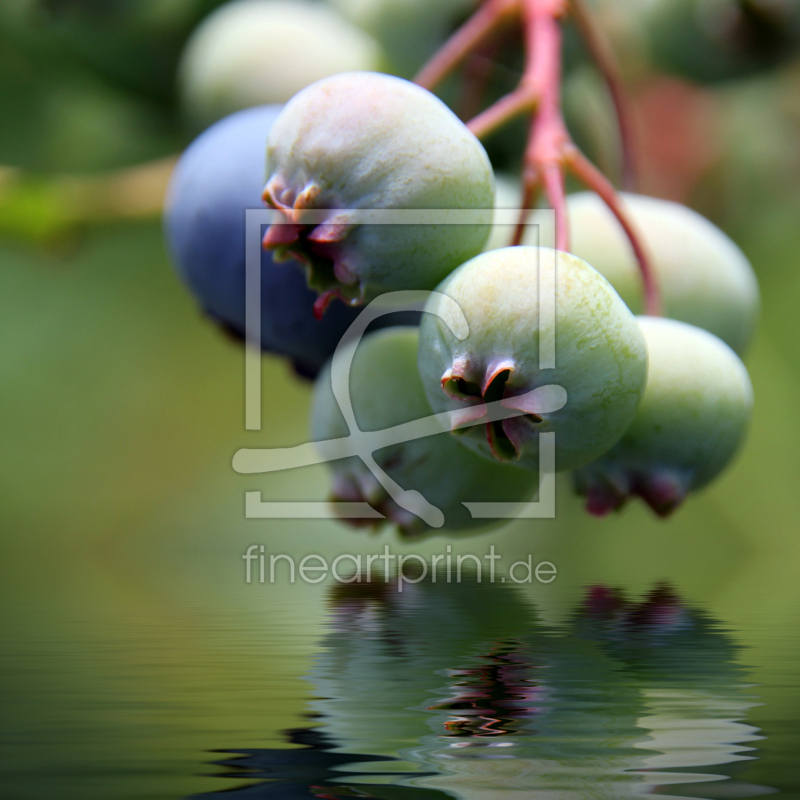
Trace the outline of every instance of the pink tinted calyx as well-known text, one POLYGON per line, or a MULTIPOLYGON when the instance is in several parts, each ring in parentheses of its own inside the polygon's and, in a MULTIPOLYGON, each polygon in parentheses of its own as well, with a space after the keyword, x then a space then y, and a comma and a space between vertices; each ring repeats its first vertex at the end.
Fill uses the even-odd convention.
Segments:
POLYGON ((649 471, 629 470, 616 470, 597 472, 585 486, 582 492, 586 498, 586 511, 595 516, 604 516, 623 507, 631 497, 639 496, 659 516, 665 518, 674 512, 682 503, 688 493, 688 482, 675 471, 666 468, 649 471))
MULTIPOLYGON (((388 521, 397 527, 402 536, 409 538, 422 533, 425 529, 424 523, 413 513, 399 506, 372 475, 367 472, 361 475, 354 475, 350 472, 336 471, 333 476, 331 491, 329 498, 331 502, 364 502, 383 515, 384 519, 338 517, 344 522, 354 528, 368 528, 376 531, 388 521)), ((383 464, 382 467, 396 467, 400 462, 396 457, 392 463, 383 464)))
POLYGON ((271 249, 279 251, 286 250, 292 244, 298 240, 301 232, 301 226, 288 222, 287 223, 275 224, 269 226, 262 240, 262 247, 265 249, 271 249))
POLYGON ((592 483, 587 489, 586 494, 586 511, 593 516, 600 517, 606 516, 614 511, 620 510, 627 500, 627 497, 610 484, 602 482, 592 483))
POLYGON ((262 247, 276 251, 275 261, 293 258, 305 265, 308 286, 321 294, 314 308, 315 317, 320 318, 331 301, 337 297, 350 305, 359 305, 364 302, 364 290, 359 280, 358 270, 349 260, 343 244, 353 227, 346 215, 332 210, 321 222, 318 216, 327 210, 315 208, 321 197, 321 189, 313 183, 308 185, 297 196, 276 177, 267 182, 262 198, 266 203, 280 212, 284 219, 269 226, 262 241, 262 247))
POLYGON ((666 517, 673 513, 682 503, 687 494, 687 489, 684 481, 674 471, 664 469, 654 471, 639 478, 634 485, 634 493, 642 498, 659 517, 666 517))
POLYGON ((363 304, 364 300, 364 296, 363 292, 353 295, 349 293, 342 287, 337 286, 333 288, 327 289, 321 292, 313 304, 313 312, 316 319, 321 320, 330 303, 337 298, 347 305, 352 306, 357 306, 363 304))
POLYGON ((515 370, 515 363, 508 358, 490 362, 478 383, 465 361, 457 359, 441 379, 442 388, 449 396, 466 404, 464 408, 456 410, 451 416, 451 431, 459 433, 487 414, 486 404, 500 401, 504 406, 524 411, 523 416, 497 421, 486 421, 485 434, 493 455, 500 461, 511 461, 519 458, 526 440, 530 435, 530 425, 542 422, 542 418, 533 407, 535 400, 512 394, 507 384, 515 370))

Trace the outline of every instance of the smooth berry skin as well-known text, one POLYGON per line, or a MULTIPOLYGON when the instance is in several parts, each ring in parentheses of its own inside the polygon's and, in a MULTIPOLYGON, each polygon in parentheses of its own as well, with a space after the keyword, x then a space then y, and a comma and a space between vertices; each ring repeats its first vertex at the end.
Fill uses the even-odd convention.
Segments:
POLYGON ((320 79, 340 72, 381 69, 384 59, 381 49, 374 39, 324 3, 301 0, 235 0, 223 5, 207 17, 195 30, 184 48, 178 70, 178 86, 182 105, 189 119, 204 126, 235 111, 260 105, 283 104, 302 89, 320 79))
POLYGON ((362 72, 337 75, 320 81, 299 93, 287 104, 270 132, 267 149, 267 180, 263 199, 284 213, 287 224, 272 226, 264 244, 306 260, 310 285, 329 299, 335 294, 353 305, 384 292, 405 289, 431 289, 451 271, 483 248, 489 235, 494 195, 492 167, 482 145, 446 105, 428 91, 398 77, 362 72), (349 210, 482 209, 486 224, 361 224, 349 210))
MULTIPOLYGON (((746 349, 756 329, 760 305, 758 283, 748 259, 729 237, 698 213, 678 203, 639 195, 623 194, 623 200, 650 256, 661 294, 664 315, 705 329, 719 337, 740 354, 746 349)), ((617 220, 594 193, 572 194, 567 200, 571 234, 571 252, 589 262, 607 278, 634 313, 642 313, 642 290, 638 266, 629 243, 617 220)))
MULTIPOLYGON (((462 502, 523 502, 535 492, 538 476, 520 468, 489 461, 475 454, 444 430, 441 434, 384 447, 374 454, 377 464, 405 490, 416 490, 444 514, 444 525, 438 529, 430 527, 421 519, 397 505, 362 461, 356 456, 328 463, 332 473, 332 499, 346 501, 365 501, 381 512, 407 538, 438 532, 463 532, 484 529, 498 522, 473 518, 462 502)), ((379 431, 433 415, 417 369, 418 329, 413 327, 396 327, 365 335, 356 350, 350 374, 350 392, 354 415, 360 431, 379 431)), ((349 431, 332 391, 329 363, 320 374, 315 385, 310 428, 315 442, 347 436, 349 431)), ((347 520, 356 527, 360 524, 375 525, 375 520, 347 520)))
MULTIPOLYGON (((611 286, 595 269, 573 255, 547 248, 509 247, 482 254, 463 265, 436 288, 461 307, 470 329, 466 338, 460 341, 433 313, 423 314, 420 332, 419 366, 428 399, 436 412, 461 409, 465 418, 480 418, 484 402, 501 399, 504 406, 529 411, 518 397, 544 385, 560 385, 567 393, 566 406, 554 412, 532 413, 506 421, 454 430, 464 442, 487 458, 509 461, 534 470, 539 469, 539 434, 555 432, 556 470, 567 470, 591 462, 611 448, 621 437, 633 419, 644 388, 648 361, 644 340, 635 319, 611 286), (555 292, 555 369, 539 369, 539 282, 545 298, 555 292), (537 262, 543 267, 537 281, 537 262)), ((425 310, 438 309, 440 302, 434 294, 425 310)))
MULTIPOLYGON (((206 314, 238 337, 243 337, 245 329, 245 211, 264 207, 261 197, 264 169, 264 146, 268 132, 281 110, 279 106, 266 106, 238 112, 215 124, 196 139, 181 156, 170 183, 164 215, 165 234, 176 270, 206 314)), ((261 249, 261 346, 266 351, 287 356, 301 375, 313 377, 332 353, 341 336, 356 316, 356 311, 340 305, 318 322, 312 311, 316 295, 308 289, 298 268, 288 263, 273 264, 272 254, 261 249)))
POLYGON ((736 354, 720 339, 699 328, 665 318, 643 317, 637 319, 646 340, 649 356, 649 370, 645 393, 633 422, 618 444, 597 461, 576 472, 575 483, 579 493, 585 495, 589 512, 601 516, 621 507, 632 496, 641 496, 659 516, 667 516, 680 505, 688 493, 706 486, 723 471, 741 445, 751 416, 753 401, 752 386, 746 369, 736 354))

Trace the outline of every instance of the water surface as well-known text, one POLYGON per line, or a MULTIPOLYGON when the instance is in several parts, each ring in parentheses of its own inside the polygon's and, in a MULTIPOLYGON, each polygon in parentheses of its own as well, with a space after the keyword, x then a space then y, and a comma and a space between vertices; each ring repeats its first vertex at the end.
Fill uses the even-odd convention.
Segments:
MULTIPOLYGON (((554 550, 560 574, 550 586, 523 586, 464 577, 461 583, 425 580, 403 589, 383 583, 245 584, 238 543, 208 553, 125 552, 4 559, 2 671, 2 796, 17 798, 158 798, 221 795, 264 798, 353 797, 485 800, 619 798, 645 795, 705 798, 800 797, 797 712, 800 690, 795 633, 781 622, 798 609, 773 603, 782 586, 775 563, 761 576, 747 569, 705 602, 679 586, 694 579, 677 571, 671 580, 585 581, 584 573, 607 573, 598 563, 580 565, 554 550), (744 599, 738 593, 754 585, 763 591, 744 599)), ((374 551, 378 545, 348 532, 342 540, 374 551)))

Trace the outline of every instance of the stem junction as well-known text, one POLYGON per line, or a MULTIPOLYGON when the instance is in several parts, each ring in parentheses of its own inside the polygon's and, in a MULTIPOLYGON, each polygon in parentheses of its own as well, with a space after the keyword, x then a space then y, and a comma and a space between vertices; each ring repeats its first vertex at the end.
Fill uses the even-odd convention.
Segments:
POLYGON ((608 85, 617 116, 623 159, 623 183, 627 188, 635 185, 631 114, 611 49, 583 0, 483 0, 476 12, 451 38, 418 74, 416 83, 431 90, 501 29, 512 23, 522 26, 526 58, 524 72, 517 88, 468 121, 468 127, 479 138, 485 138, 517 116, 529 113, 531 120, 523 166, 521 214, 511 243, 517 245, 522 241, 529 212, 542 192, 556 214, 556 249, 568 251, 570 242, 564 177, 569 173, 599 195, 618 220, 631 244, 642 275, 645 315, 660 315, 660 294, 647 251, 614 186, 603 174, 574 144, 565 125, 561 104, 562 80, 562 24, 569 16, 575 21, 590 54, 608 85))

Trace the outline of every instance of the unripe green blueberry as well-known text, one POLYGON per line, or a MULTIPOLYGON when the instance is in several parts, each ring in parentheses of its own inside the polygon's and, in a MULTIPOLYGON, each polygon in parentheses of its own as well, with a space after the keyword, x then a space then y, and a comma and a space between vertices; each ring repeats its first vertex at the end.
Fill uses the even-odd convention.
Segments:
POLYGON ((299 93, 287 104, 269 134, 267 153, 267 182, 263 199, 283 212, 292 224, 272 225, 264 244, 288 252, 308 262, 309 284, 328 298, 335 294, 354 304, 391 289, 431 289, 451 271, 482 249, 489 234, 494 194, 493 171, 482 145, 446 105, 428 91, 402 79, 376 73, 358 72, 334 76, 320 81, 299 93), (361 224, 346 210, 485 209, 486 224, 361 224), (329 210, 324 223, 308 223, 306 211, 329 210))
MULTIPOLYGON (((650 256, 662 297, 664 315, 706 329, 723 340, 738 353, 743 352, 755 332, 759 311, 758 285, 750 263, 738 247, 719 229, 699 214, 680 204, 644 196, 623 194, 624 202, 650 256)), ((607 278, 634 313, 642 312, 642 291, 639 269, 630 244, 619 223, 598 196, 589 192, 571 195, 568 200, 572 252, 590 263, 607 278)))
MULTIPOLYGON (((444 514, 444 530, 461 531, 487 526, 492 521, 473 519, 463 502, 521 502, 531 496, 536 488, 537 476, 517 467, 490 462, 472 452, 444 430, 441 434, 383 447, 374 454, 376 464, 406 491, 417 491, 444 514)), ((417 368, 418 328, 398 327, 366 335, 356 349, 350 373, 350 394, 356 423, 361 431, 380 431, 432 415, 417 368)), ((333 476, 333 499, 349 501, 366 501, 396 525, 405 536, 417 535, 431 530, 424 521, 396 503, 359 457, 350 457, 329 463, 333 476)), ((330 361, 315 384, 311 422, 313 440, 320 442, 346 436, 350 432, 331 388, 330 361)))
MULTIPOLYGON (((435 412, 463 408, 463 419, 479 419, 485 412, 484 402, 502 400, 502 405, 525 412, 523 416, 463 429, 462 440, 487 457, 519 463, 534 470, 539 466, 539 433, 555 432, 556 470, 564 470, 593 461, 617 442, 632 421, 645 384, 647 361, 644 339, 635 319, 609 283, 594 269, 576 256, 547 248, 511 247, 484 253, 461 266, 436 289, 456 301, 470 326, 467 337, 459 341, 436 315, 423 313, 420 335, 419 367, 428 398, 435 412), (540 334, 549 335, 545 319, 540 332, 539 291, 544 299, 555 296, 555 368, 539 369, 540 334), (567 392, 566 406, 550 413, 529 406, 521 396, 543 385, 559 385, 567 392)), ((434 294, 426 309, 436 311, 442 303, 434 294)))
POLYGON ((576 489, 587 497, 587 508, 592 513, 602 515, 622 506, 629 496, 639 495, 660 515, 666 516, 678 506, 689 492, 705 486, 727 466, 742 441, 752 410, 752 386, 746 369, 736 354, 721 340, 704 330, 678 321, 661 318, 643 317, 638 320, 647 344, 649 367, 646 389, 634 421, 616 446, 598 460, 575 473, 576 489))
POLYGON ((466 19, 475 6, 474 0, 375 0, 330 0, 331 4, 341 11, 348 19, 375 37, 384 47, 394 72, 410 79, 462 20, 466 19))
POLYGON ((263 104, 282 104, 311 83, 333 74, 358 70, 375 70, 381 68, 383 61, 381 48, 370 36, 324 4, 305 0, 235 0, 222 6, 204 20, 192 35, 184 49, 179 67, 179 87, 183 106, 192 120, 204 126, 237 110, 263 104))

